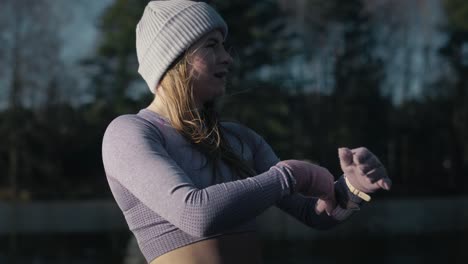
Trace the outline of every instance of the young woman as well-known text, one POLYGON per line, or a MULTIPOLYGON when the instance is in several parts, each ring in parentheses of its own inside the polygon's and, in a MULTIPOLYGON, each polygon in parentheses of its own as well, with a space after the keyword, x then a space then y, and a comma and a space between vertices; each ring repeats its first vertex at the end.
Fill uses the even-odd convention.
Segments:
POLYGON ((277 206, 311 227, 322 229, 330 228, 345 220, 370 193, 382 188, 389 190, 391 183, 378 159, 365 148, 351 150, 344 148, 340 149, 340 161, 345 174, 336 183, 327 169, 304 161, 292 160, 280 161, 268 144, 251 129, 236 123, 220 122, 214 106, 215 100, 224 94, 226 78, 232 59, 223 46, 228 30, 225 22, 217 12, 206 3, 183 0, 149 2, 136 29, 136 46, 140 73, 155 96, 154 101, 136 114, 119 116, 109 124, 103 139, 103 160, 108 181, 113 194, 147 261, 154 264, 177 263, 195 264, 262 263, 261 253, 255 217, 271 206, 277 206))

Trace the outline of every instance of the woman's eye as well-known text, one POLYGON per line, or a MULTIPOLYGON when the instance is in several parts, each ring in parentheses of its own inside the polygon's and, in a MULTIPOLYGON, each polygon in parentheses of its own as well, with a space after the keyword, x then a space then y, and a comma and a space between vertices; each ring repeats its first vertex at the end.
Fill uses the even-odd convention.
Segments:
POLYGON ((205 46, 209 48, 216 47, 217 44, 215 43, 211 43, 205 46))

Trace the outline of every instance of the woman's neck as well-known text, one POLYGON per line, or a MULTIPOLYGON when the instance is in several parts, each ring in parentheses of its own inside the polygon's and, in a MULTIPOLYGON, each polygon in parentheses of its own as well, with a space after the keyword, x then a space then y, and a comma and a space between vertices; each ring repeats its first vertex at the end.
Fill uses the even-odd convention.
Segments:
MULTIPOLYGON (((168 119, 169 119, 170 116, 167 110, 167 108, 162 99, 157 96, 153 101, 147 108, 147 109, 157 113, 158 114, 168 119)), ((198 109, 197 107, 198 111, 202 112, 206 110, 213 110, 215 103, 214 101, 210 101, 203 104, 202 103, 198 109)))
POLYGON ((169 114, 165 106, 162 101, 158 98, 156 97, 152 102, 147 108, 147 109, 152 111, 165 118, 169 119, 169 114))

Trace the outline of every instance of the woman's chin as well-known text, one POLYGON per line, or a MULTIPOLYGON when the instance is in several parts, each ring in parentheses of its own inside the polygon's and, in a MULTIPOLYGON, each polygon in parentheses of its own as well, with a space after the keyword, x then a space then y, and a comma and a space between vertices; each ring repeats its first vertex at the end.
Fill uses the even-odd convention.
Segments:
POLYGON ((223 85, 213 92, 213 94, 210 100, 214 100, 218 99, 218 98, 223 96, 225 93, 225 86, 223 85))

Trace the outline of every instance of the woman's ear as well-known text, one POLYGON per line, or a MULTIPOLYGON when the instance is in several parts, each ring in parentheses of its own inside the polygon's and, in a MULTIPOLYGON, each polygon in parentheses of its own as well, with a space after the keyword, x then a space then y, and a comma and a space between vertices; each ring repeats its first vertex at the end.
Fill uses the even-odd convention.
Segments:
POLYGON ((157 84, 153 90, 153 94, 155 98, 158 94, 162 93, 161 92, 161 89, 160 89, 162 86, 158 84, 157 84))
POLYGON ((156 87, 156 89, 154 95, 159 97, 164 96, 164 90, 165 90, 161 84, 158 84, 156 87))

